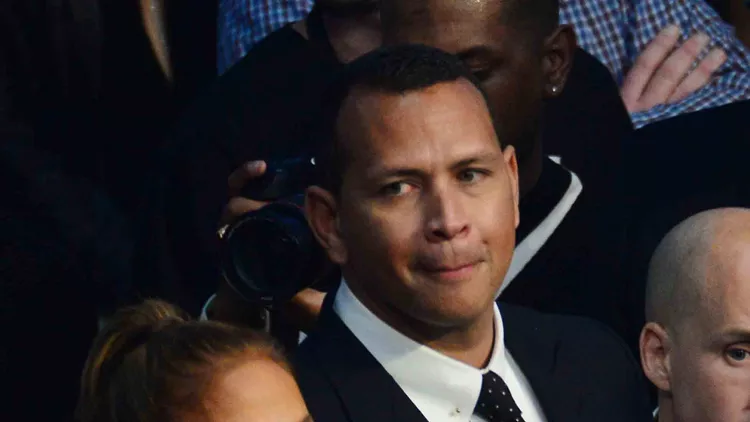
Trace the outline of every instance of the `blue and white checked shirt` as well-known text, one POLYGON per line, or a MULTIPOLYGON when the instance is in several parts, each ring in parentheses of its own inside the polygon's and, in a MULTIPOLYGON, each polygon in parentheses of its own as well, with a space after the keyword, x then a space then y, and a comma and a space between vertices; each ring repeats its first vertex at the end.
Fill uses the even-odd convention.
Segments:
MULTIPOLYGON (((701 30, 711 37, 710 47, 721 47, 727 54, 727 60, 717 72, 710 83, 676 104, 659 105, 649 110, 633 113, 631 117, 636 127, 684 113, 718 106, 750 98, 750 51, 734 35, 733 28, 721 20, 717 13, 703 0, 561 0, 561 23, 571 23, 575 28, 580 46, 606 65, 620 85, 642 49, 666 26, 675 22, 682 28, 683 40, 701 30)), ((245 55, 252 46, 271 32, 306 16, 312 8, 314 0, 219 0, 218 67, 220 74, 245 55)))
POLYGON ((217 62, 218 73, 221 74, 247 54, 251 47, 272 32, 290 23, 303 19, 312 9, 315 0, 219 0, 217 62))
POLYGON ((580 46, 607 66, 620 85, 642 50, 665 26, 675 22, 681 27, 684 40, 699 31, 705 32, 711 39, 710 47, 721 47, 727 54, 727 59, 708 84, 683 100, 673 104, 660 105, 646 111, 633 113, 631 117, 636 127, 684 113, 718 106, 750 98, 750 51, 735 37, 733 28, 724 22, 704 0, 561 0, 561 21, 574 25, 580 46))

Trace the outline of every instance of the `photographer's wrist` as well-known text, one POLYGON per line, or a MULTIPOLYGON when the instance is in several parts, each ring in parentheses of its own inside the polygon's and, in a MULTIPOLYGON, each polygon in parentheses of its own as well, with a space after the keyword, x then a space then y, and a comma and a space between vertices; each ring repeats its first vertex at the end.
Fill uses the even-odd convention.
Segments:
POLYGON ((204 310, 208 319, 261 330, 266 327, 266 313, 263 307, 249 303, 243 299, 227 284, 223 282, 219 285, 217 293, 207 302, 204 310))

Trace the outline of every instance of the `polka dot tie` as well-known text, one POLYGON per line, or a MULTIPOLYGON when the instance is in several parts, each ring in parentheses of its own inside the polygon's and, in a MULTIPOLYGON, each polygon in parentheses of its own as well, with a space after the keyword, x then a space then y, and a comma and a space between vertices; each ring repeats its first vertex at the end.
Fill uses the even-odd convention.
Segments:
POLYGON ((520 410, 513 399, 507 386, 500 376, 489 370, 483 377, 482 385, 480 395, 474 413, 488 421, 497 422, 524 422, 520 410))

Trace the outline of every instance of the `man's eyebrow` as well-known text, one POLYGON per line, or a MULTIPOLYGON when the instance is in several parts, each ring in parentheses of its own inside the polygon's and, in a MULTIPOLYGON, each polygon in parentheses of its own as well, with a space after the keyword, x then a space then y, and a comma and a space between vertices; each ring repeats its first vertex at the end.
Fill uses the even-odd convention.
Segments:
MULTIPOLYGON (((397 166, 392 167, 382 166, 378 166, 371 169, 367 172, 368 178, 372 179, 376 178, 381 179, 396 177, 424 177, 425 171, 418 168, 403 167, 397 166)), ((464 168, 474 164, 487 163, 492 163, 498 161, 502 156, 502 154, 491 152, 481 152, 476 154, 470 155, 451 164, 450 168, 455 170, 464 168)))
POLYGON ((723 331, 720 333, 719 338, 726 342, 735 342, 750 343, 750 330, 744 328, 734 327, 723 331))
POLYGON ((416 168, 378 166, 371 169, 367 173, 368 179, 382 179, 400 177, 419 177, 424 176, 425 172, 416 168))
POLYGON ((489 163, 495 162, 500 159, 502 155, 497 153, 491 152, 485 152, 487 153, 482 153, 460 160, 450 167, 454 169, 459 169, 467 167, 474 164, 489 163))

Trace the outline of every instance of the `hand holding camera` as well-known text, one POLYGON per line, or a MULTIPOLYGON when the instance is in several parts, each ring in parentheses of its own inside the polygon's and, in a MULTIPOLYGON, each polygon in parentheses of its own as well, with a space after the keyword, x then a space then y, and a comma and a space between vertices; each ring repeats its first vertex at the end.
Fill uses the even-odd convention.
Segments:
MULTIPOLYGON (((320 311, 325 294, 306 287, 320 280, 324 275, 327 261, 308 228, 302 211, 303 191, 312 182, 314 175, 314 161, 302 158, 275 162, 254 161, 246 163, 234 171, 228 179, 230 199, 222 214, 220 234, 224 246, 222 266, 223 279, 216 305, 247 308, 254 304, 268 309, 277 308, 302 331, 311 329, 320 311), (235 296, 231 300, 225 296, 235 296)), ((227 314, 224 310, 218 314, 227 314)))

